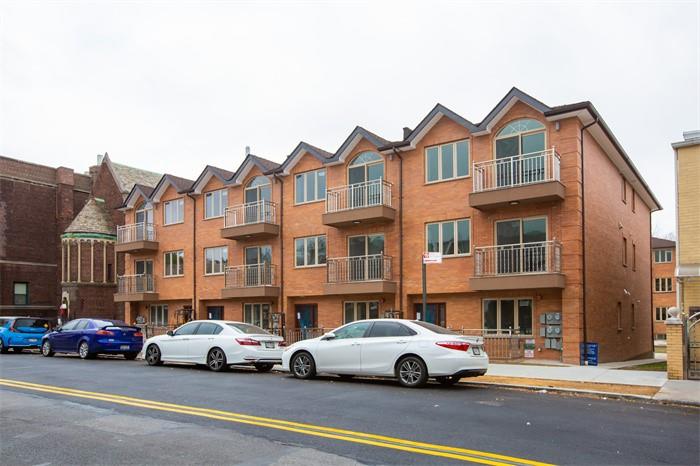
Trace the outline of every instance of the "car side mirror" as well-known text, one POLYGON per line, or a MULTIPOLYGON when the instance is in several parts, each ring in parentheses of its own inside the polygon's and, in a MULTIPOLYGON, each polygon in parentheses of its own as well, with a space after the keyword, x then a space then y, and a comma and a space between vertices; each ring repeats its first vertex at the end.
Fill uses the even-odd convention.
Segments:
POLYGON ((59 326, 55 328, 54 331, 59 332, 63 331, 62 330, 62 328, 63 327, 59 326))
POLYGON ((336 337, 336 335, 332 332, 327 332, 322 338, 323 341, 335 339, 336 337))
POLYGON ((169 336, 172 336, 170 337, 174 336, 174 334, 173 330, 168 330, 166 334, 169 336))

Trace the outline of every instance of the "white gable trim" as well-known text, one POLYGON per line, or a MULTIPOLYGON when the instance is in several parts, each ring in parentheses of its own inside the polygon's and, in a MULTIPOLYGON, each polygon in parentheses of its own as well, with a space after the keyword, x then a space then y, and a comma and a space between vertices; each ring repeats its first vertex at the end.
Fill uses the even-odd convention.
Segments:
MULTIPOLYGON (((503 108, 490 120, 485 129, 474 133, 473 132, 474 136, 479 136, 489 134, 492 132, 494 126, 496 126, 499 122, 507 113, 517 102, 521 102, 529 106, 534 109, 535 108, 523 100, 514 95, 503 108)), ((536 110, 539 112, 539 110, 535 109, 536 110)))

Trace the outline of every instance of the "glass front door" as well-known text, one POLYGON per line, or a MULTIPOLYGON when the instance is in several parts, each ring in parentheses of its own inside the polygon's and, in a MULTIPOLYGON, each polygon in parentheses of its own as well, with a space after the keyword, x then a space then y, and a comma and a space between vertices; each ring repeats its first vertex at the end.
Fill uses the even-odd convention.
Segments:
POLYGON ((263 286, 272 284, 272 270, 270 266, 272 261, 271 246, 261 246, 257 247, 249 247, 245 249, 245 286, 263 286))
POLYGON ((546 243, 547 238, 546 223, 546 218, 535 218, 533 219, 521 219, 500 221, 496 223, 496 239, 497 247, 496 251, 497 273, 507 274, 541 272, 546 271, 546 243))
POLYGON ((382 188, 380 180, 384 179, 384 162, 380 155, 370 152, 366 152, 357 156, 351 164, 348 170, 348 180, 349 188, 348 198, 349 208, 357 208, 381 204, 381 190, 382 188), (369 183, 373 181, 377 181, 377 183, 369 183))
POLYGON ((383 266, 382 256, 384 249, 384 235, 372 235, 354 236, 348 238, 349 274, 350 280, 356 281, 373 280, 380 280, 383 276, 382 270, 383 266))

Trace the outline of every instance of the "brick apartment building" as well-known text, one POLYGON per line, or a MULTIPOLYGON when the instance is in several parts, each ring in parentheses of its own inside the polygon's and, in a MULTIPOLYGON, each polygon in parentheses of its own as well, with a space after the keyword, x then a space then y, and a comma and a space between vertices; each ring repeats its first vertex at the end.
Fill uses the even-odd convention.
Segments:
POLYGON ((117 250, 126 253, 126 275, 120 278, 115 300, 126 303, 126 319, 143 319, 154 325, 173 325, 191 317, 237 319, 308 336, 315 327, 331 328, 356 319, 389 316, 418 318, 453 328, 493 335, 517 334, 535 339, 537 358, 578 362, 581 341, 599 342, 601 361, 625 359, 652 353, 650 214, 661 206, 591 102, 549 107, 514 87, 478 125, 438 104, 399 141, 390 141, 357 126, 334 153, 301 142, 281 164, 248 154, 235 172, 207 166, 194 182, 165 174, 153 190, 135 184, 123 206, 127 225, 118 229, 117 250), (442 252, 443 263, 427 266, 427 312, 421 308, 421 258, 423 251, 442 252))
POLYGON ((676 242, 660 238, 652 237, 652 278, 653 282, 652 295, 652 313, 654 321, 653 330, 655 340, 666 340, 666 328, 667 310, 676 305, 676 285, 675 281, 676 257, 676 242))
POLYGON ((161 175, 114 163, 106 155, 98 157, 98 163, 90 169, 90 174, 80 174, 67 167, 54 168, 0 156, 0 315, 26 315, 54 317, 61 302, 68 304, 71 317, 85 315, 108 317, 122 317, 123 307, 114 303, 113 295, 116 290, 116 276, 124 270, 117 268, 114 252, 115 226, 124 222, 123 212, 117 210, 136 181, 155 183, 161 175))

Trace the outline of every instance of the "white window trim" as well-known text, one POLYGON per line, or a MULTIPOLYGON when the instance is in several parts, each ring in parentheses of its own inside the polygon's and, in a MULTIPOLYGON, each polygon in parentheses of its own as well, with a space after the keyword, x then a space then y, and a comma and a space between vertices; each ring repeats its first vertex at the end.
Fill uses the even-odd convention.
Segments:
MULTIPOLYGON (((270 316, 274 313, 273 310, 273 306, 271 302, 244 302, 242 308, 242 322, 251 325, 257 325, 253 322, 247 322, 245 319, 245 310, 246 306, 251 306, 251 315, 255 321, 253 314, 255 306, 259 306, 260 312, 260 323, 259 327, 263 328, 263 306, 267 305, 269 308, 269 314, 270 316)), ((272 317, 269 317, 270 324, 272 322, 272 317)))
MULTIPOLYGON (((328 180, 327 171, 324 167, 319 169, 309 170, 304 172, 294 173, 294 205, 303 205, 316 203, 325 201, 327 196, 325 194, 322 198, 318 198, 310 201, 306 200, 302 202, 297 202, 297 184, 296 182, 297 176, 304 176, 304 197, 306 197, 306 175, 309 173, 314 173, 322 171, 325 172, 326 182, 326 194, 328 190, 328 180)), ((317 190, 318 186, 317 181, 314 186, 314 191, 317 197, 318 195, 317 190)))
POLYGON ((163 202, 163 226, 170 226, 184 223, 185 211, 184 198, 177 198, 163 202), (178 201, 182 201, 182 210, 183 216, 182 214, 183 219, 181 221, 169 223, 166 222, 166 212, 167 206, 171 203, 176 202, 180 202, 178 201))
POLYGON ((471 139, 469 138, 430 146, 424 148, 424 168, 425 174, 424 179, 426 185, 447 182, 469 178, 471 177, 471 139), (454 176, 450 178, 441 178, 442 174, 442 159, 441 150, 442 146, 449 145, 453 145, 453 168, 455 175, 457 170, 457 150, 456 145, 461 142, 467 142, 467 167, 468 171, 467 175, 458 176, 454 176), (434 148, 438 148, 438 179, 432 181, 428 180, 428 150, 434 148))
MULTIPOLYGON (((184 275, 185 262, 184 259, 184 250, 174 250, 172 251, 167 251, 163 253, 163 277, 166 278, 172 278, 183 277, 184 275), (182 252, 183 258, 183 272, 182 274, 178 274, 168 275, 166 270, 167 264, 165 258, 166 255, 171 254, 175 254, 177 259, 177 254, 179 253, 182 252)), ((172 263, 171 261, 171 265, 172 267, 172 263)))
POLYGON ((496 141, 509 138, 518 137, 518 147, 519 155, 522 155, 522 136, 525 136, 542 132, 544 132, 544 150, 547 150, 548 142, 548 129, 546 124, 539 120, 540 119, 524 116, 526 117, 520 117, 509 121, 500 126, 495 132, 496 136, 493 141, 492 145, 493 155, 493 160, 497 160, 496 141), (534 120, 543 125, 543 128, 536 129, 514 133, 508 135, 498 136, 499 133, 509 125, 519 120, 534 120))
POLYGON ((674 292, 673 281, 673 277, 655 277, 654 286, 654 293, 670 293, 674 292), (658 289, 657 282, 665 285, 660 288, 668 288, 666 289, 658 289))
POLYGON ((381 304, 379 300, 370 300, 366 301, 358 300, 356 301, 350 300, 348 301, 343 301, 342 314, 343 312, 343 325, 349 324, 358 321, 357 314, 357 303, 367 303, 367 315, 364 320, 373 320, 369 316, 369 303, 377 303, 377 319, 382 319, 381 310, 381 304), (354 304, 353 305, 353 310, 355 319, 349 322, 345 321, 345 306, 350 303, 354 304))
POLYGON ((663 314, 667 314, 665 315, 667 316, 668 307, 662 306, 655 308, 654 321, 657 322, 665 322, 666 319, 662 319, 660 320, 658 319, 658 315, 660 310, 663 310, 663 314))
POLYGON ((204 261, 204 276, 218 276, 225 275, 227 264, 228 266, 228 246, 225 245, 221 246, 217 246, 205 247, 203 257, 204 261), (207 259, 206 254, 207 250, 221 249, 226 248, 226 265, 222 265, 222 272, 206 272, 207 264, 207 259))
POLYGON ((492 335, 503 335, 506 333, 501 333, 500 330, 505 330, 501 328, 501 300, 511 300, 515 301, 514 314, 514 327, 513 331, 519 330, 518 300, 531 300, 532 328, 530 334, 518 334, 522 336, 535 336, 535 329, 537 322, 535 318, 536 312, 535 299, 531 296, 518 296, 516 297, 484 297, 481 302, 481 307, 482 327, 484 331, 486 330, 485 325, 485 301, 492 300, 497 302, 497 311, 496 309, 497 324, 498 330, 492 335))
POLYGON ((158 326, 168 326, 168 314, 169 310, 167 304, 151 304, 149 307, 149 313, 148 318, 150 324, 158 326), (156 313, 159 314, 159 317, 163 317, 163 313, 166 317, 165 322, 160 321, 160 324, 152 322, 151 317, 151 313, 154 308, 157 309, 156 313))
POLYGON ((672 263, 673 261, 673 250, 671 249, 655 249, 654 252, 654 263, 662 264, 663 263, 672 263), (656 261, 656 252, 663 253, 664 259, 665 259, 667 255, 671 258, 667 260, 656 261), (669 253, 671 254, 666 254, 669 253))
POLYGON ((294 268, 302 269, 307 268, 313 268, 326 267, 328 258, 328 242, 326 234, 320 234, 294 238, 294 268), (304 239, 304 262, 306 262, 306 240, 310 238, 316 238, 316 252, 315 256, 316 264, 310 265, 297 265, 296 260, 296 241, 304 239), (318 238, 323 236, 326 240, 326 262, 319 264, 318 261, 318 238))
POLYGON ((227 200, 228 204, 228 188, 223 188, 204 193, 203 198, 203 212, 204 220, 207 220, 219 218, 223 218, 225 215, 225 211, 228 205, 222 205, 221 214, 214 216, 206 216, 206 204, 207 196, 212 195, 218 192, 226 192, 227 200))
POLYGON ((433 221, 425 224, 425 244, 424 242, 425 251, 428 251, 428 226, 436 224, 439 225, 439 248, 443 258, 446 259, 462 257, 468 257, 472 255, 473 248, 472 229, 471 217, 462 218, 451 220, 433 221), (469 253, 463 253, 447 254, 442 253, 442 247, 443 243, 442 238, 442 224, 445 223, 452 222, 454 226, 454 241, 455 251, 458 251, 458 244, 457 237, 458 233, 457 226, 457 222, 467 220, 469 225, 468 231, 469 235, 469 253))

